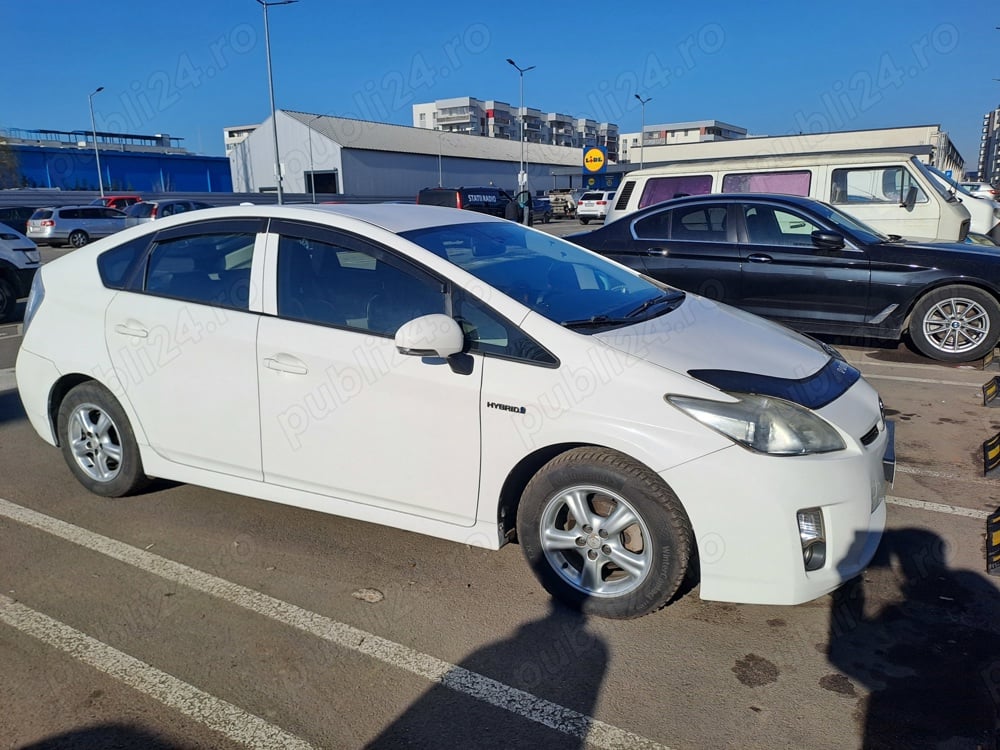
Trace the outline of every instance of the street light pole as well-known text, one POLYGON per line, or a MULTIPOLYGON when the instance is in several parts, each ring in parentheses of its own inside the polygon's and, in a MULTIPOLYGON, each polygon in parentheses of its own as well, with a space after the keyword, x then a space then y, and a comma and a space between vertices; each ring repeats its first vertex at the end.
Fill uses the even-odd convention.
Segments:
MULTIPOLYGON (((535 66, 530 66, 523 68, 519 67, 512 59, 508 58, 505 60, 519 72, 519 95, 520 99, 519 106, 520 130, 520 155, 518 183, 520 193, 528 189, 528 182, 525 161, 525 120, 523 88, 524 73, 529 71, 535 68, 535 66)), ((529 222, 529 216, 531 208, 530 199, 528 205, 524 207, 523 214, 523 222, 526 226, 529 222)))
POLYGON ((313 161, 312 130, 312 124, 325 115, 317 115, 310 119, 307 124, 309 140, 310 179, 311 189, 312 203, 316 204, 315 176, 314 159, 313 161))
POLYGON ((96 124, 94 115, 93 100, 94 95, 103 91, 105 87, 101 86, 89 95, 89 102, 92 127, 92 134, 94 142, 95 159, 99 181, 99 189, 101 198, 105 197, 102 178, 96 130, 96 124))
POLYGON ((298 0, 255 0, 263 7, 265 34, 265 41, 272 126, 272 132, 274 144, 274 161, 277 191, 277 201, 280 206, 283 202, 282 179, 276 120, 276 115, 271 58, 269 34, 268 9, 272 6, 293 4, 298 0))
POLYGON ((644 116, 645 104, 652 100, 652 96, 644 99, 637 93, 633 95, 640 101, 642 106, 641 108, 642 114, 640 138, 640 169, 642 169, 644 165, 644 142, 645 138, 644 129, 644 124, 645 120, 644 116))

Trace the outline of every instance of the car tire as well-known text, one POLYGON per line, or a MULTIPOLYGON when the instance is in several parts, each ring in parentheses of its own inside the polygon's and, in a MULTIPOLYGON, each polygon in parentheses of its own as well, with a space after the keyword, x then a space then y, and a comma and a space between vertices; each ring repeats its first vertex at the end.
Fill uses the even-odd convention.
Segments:
POLYGON ((67 239, 71 247, 76 248, 80 248, 88 244, 89 240, 87 233, 82 230, 74 230, 69 235, 67 239))
POLYGON ((692 527, 678 498, 656 473, 625 455, 606 448, 584 447, 565 452, 542 467, 525 487, 517 514, 518 538, 527 561, 541 584, 550 594, 567 605, 588 614, 615 619, 633 619, 664 607, 675 595, 687 572, 694 546, 692 527), (615 517, 617 524, 615 528, 602 528, 602 523, 615 517), (587 517, 583 524, 577 521, 576 514, 587 517), (619 565, 628 561, 629 571, 619 565))
POLYGON ((581 224, 586 225, 589 223, 589 218, 580 218, 579 220, 581 224))
POLYGON ((0 322, 9 322, 14 318, 17 307, 17 296, 11 283, 6 279, 0 277, 0 322))
POLYGON ((80 384, 69 391, 60 405, 57 418, 57 433, 64 458, 77 480, 92 493, 106 497, 121 497, 137 493, 151 481, 144 472, 138 447, 128 419, 118 401, 106 388, 92 381, 80 384))
POLYGON ((920 298, 914 307, 909 322, 909 335, 914 345, 921 353, 935 360, 947 362, 965 362, 983 358, 995 347, 1000 336, 1000 305, 992 295, 978 288, 965 285, 950 285, 932 291, 920 298))

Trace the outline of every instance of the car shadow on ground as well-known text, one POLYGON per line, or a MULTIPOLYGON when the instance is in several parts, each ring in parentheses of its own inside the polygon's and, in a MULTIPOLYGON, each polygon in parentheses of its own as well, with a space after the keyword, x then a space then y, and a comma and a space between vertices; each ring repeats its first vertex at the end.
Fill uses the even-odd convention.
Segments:
POLYGON ((17 390, 12 388, 12 389, 0 391, 0 424, 19 421, 27 419, 22 403, 17 390))
POLYGON ((30 744, 19 746, 19 750, 107 750, 111 748, 123 750, 181 750, 181 746, 170 742, 144 729, 126 725, 109 723, 70 731, 48 737, 30 744))
MULTIPOLYGON (((1000 591, 986 576, 970 571, 947 568, 948 545, 936 534, 920 527, 888 530, 868 571, 836 592, 831 612, 828 658, 843 676, 864 687, 869 697, 860 704, 865 750, 900 748, 1000 748, 1000 595, 1000 591)), ((844 681, 842 692, 853 695, 853 686, 844 681)))
POLYGON ((587 746, 587 734, 606 671, 609 652, 604 640, 589 630, 586 616, 552 602, 547 616, 523 625, 511 636, 475 651, 408 707, 380 735, 364 747, 371 749, 407 747, 433 748, 456 747, 494 748, 529 747, 550 750, 579 750, 587 746), (506 716, 496 716, 503 708, 512 712, 506 716), (518 718, 530 713, 532 719, 518 718))

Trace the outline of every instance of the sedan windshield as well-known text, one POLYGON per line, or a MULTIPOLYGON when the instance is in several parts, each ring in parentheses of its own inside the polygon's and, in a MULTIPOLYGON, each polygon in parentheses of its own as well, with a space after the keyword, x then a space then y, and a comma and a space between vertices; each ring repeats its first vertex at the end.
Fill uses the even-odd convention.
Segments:
POLYGON ((434 227, 404 232, 400 235, 445 259, 549 319, 587 332, 634 323, 662 314, 676 307, 683 295, 561 239, 528 229, 512 222, 483 222, 434 227))

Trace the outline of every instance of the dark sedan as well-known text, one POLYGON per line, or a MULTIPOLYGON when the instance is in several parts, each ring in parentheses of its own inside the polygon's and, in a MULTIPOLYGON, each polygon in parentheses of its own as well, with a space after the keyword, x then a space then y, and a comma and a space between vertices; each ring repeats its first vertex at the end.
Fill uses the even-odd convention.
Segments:
POLYGON ((667 284, 722 301, 807 332, 899 340, 906 332, 922 354, 941 361, 960 362, 982 358, 995 347, 1000 336, 1000 249, 970 244, 920 244, 877 232, 825 203, 802 197, 765 194, 717 194, 680 198, 643 209, 593 231, 572 235, 566 239, 612 258, 667 284))

